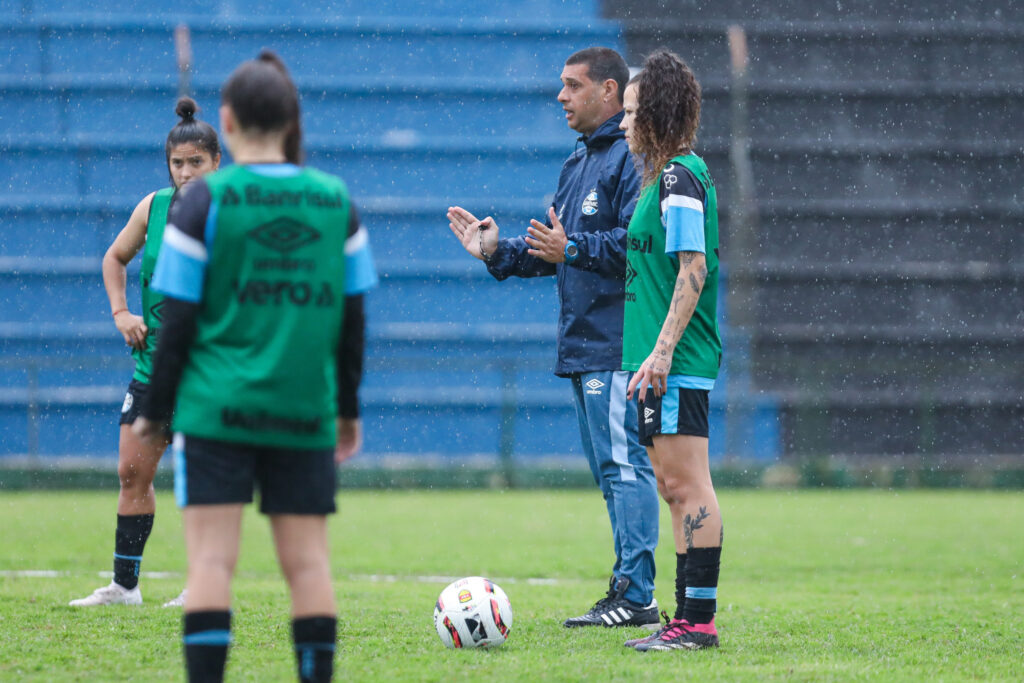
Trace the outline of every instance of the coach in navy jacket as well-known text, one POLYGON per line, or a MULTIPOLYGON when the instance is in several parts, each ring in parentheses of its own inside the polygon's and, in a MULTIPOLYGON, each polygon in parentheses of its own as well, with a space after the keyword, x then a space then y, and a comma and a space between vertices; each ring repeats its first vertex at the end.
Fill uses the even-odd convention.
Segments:
POLYGON ((619 124, 622 119, 622 93, 628 80, 628 69, 618 52, 605 48, 588 48, 569 57, 561 75, 563 86, 558 98, 564 109, 568 125, 582 135, 573 154, 564 162, 555 196, 545 222, 532 221, 525 237, 498 239, 498 226, 490 217, 480 220, 461 207, 449 208, 450 227, 470 254, 484 261, 494 278, 556 276, 560 305, 556 374, 572 380, 583 448, 596 481, 604 495, 613 532, 616 557, 608 594, 584 615, 567 619, 565 626, 655 626, 658 622, 657 606, 653 599, 654 553, 658 538, 658 499, 655 478, 645 449, 638 444, 636 405, 627 405, 625 393, 630 374, 621 370, 627 227, 639 193, 640 181, 619 124))
MULTIPOLYGON (((600 125, 594 132, 579 139, 582 143, 563 165, 552 206, 568 240, 577 246, 577 254, 572 263, 550 263, 528 253, 531 248, 524 237, 502 239, 487 261, 488 270, 498 281, 511 277, 556 276, 560 303, 558 334, 558 356, 555 373, 560 376, 599 370, 619 370, 622 363, 622 335, 626 262, 626 230, 639 193, 640 181, 619 124, 623 115, 621 111, 600 125)), ((553 222, 549 216, 544 224, 550 229, 553 222)))

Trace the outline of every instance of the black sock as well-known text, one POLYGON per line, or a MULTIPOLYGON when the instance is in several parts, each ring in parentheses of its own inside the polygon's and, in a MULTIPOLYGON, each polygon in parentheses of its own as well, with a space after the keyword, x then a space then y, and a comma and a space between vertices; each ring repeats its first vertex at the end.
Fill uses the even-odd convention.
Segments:
POLYGON ((682 554, 676 553, 676 561, 675 595, 677 604, 674 619, 679 620, 683 618, 685 604, 686 602, 686 576, 687 554, 682 554))
POLYGON ((219 683, 223 681, 228 649, 231 638, 231 613, 227 610, 185 612, 183 620, 184 646, 187 674, 189 683, 219 683))
POLYGON ((152 530, 154 518, 154 514, 130 515, 118 515, 115 537, 115 545, 113 569, 115 582, 128 589, 132 589, 137 586, 144 547, 152 530))
POLYGON ((337 633, 337 621, 336 617, 317 616, 294 619, 292 624, 293 640, 297 663, 299 678, 302 683, 326 683, 331 681, 333 673, 333 663, 337 633))
POLYGON ((721 547, 689 548, 686 569, 686 597, 684 618, 691 623, 696 624, 708 623, 713 619, 716 609, 721 547))

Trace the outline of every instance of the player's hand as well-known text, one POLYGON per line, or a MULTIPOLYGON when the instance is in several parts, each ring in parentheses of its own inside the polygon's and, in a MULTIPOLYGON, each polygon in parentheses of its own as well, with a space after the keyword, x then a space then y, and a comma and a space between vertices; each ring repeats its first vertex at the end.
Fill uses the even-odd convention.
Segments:
POLYGON ((662 349, 656 348, 643 363, 640 368, 634 375, 627 387, 627 399, 632 400, 635 389, 639 389, 639 401, 644 402, 649 388, 653 388, 656 397, 662 397, 667 391, 667 379, 671 366, 672 354, 666 352, 662 353, 662 349))
POLYGON ((479 220, 471 213, 460 207, 449 207, 447 214, 450 228, 468 253, 480 260, 485 260, 483 254, 492 255, 497 248, 499 237, 499 229, 496 223, 489 217, 479 220))
POLYGON ((335 451, 335 464, 340 464, 351 458, 360 450, 362 443, 361 422, 359 418, 343 418, 339 417, 336 421, 336 429, 337 441, 335 451))
POLYGON ((163 423, 159 421, 152 421, 144 417, 139 416, 133 423, 131 427, 132 431, 143 443, 151 446, 155 446, 165 441, 164 430, 162 429, 163 423))
POLYGON ((531 220, 531 225, 527 229, 526 243, 531 248, 526 252, 549 263, 561 263, 565 261, 565 250, 568 240, 563 227, 557 217, 554 207, 549 207, 549 216, 552 225, 551 229, 537 220, 531 220))
POLYGON ((119 332, 121 332, 127 345, 139 350, 146 350, 146 339, 148 332, 148 328, 144 322, 143 317, 132 314, 128 311, 121 311, 114 318, 114 322, 119 332))

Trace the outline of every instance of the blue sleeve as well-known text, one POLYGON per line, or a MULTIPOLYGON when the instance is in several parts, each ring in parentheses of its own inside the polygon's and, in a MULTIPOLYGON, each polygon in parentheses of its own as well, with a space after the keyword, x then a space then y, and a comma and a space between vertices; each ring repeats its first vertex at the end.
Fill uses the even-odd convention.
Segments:
POLYGON ((152 283, 153 289, 169 297, 191 303, 198 303, 202 297, 206 266, 209 258, 208 246, 212 241, 212 233, 216 223, 217 205, 213 203, 208 186, 201 179, 187 185, 179 191, 169 211, 152 283))
POLYGON ((666 231, 666 253, 672 254, 684 251, 706 253, 704 215, 704 189, 687 169, 671 163, 662 173, 660 192, 660 209, 662 223, 666 231))
POLYGON ((567 237, 578 245, 579 255, 571 266, 583 270, 592 271, 606 277, 624 278, 626 269, 627 237, 628 226, 636 207, 641 183, 631 155, 627 152, 613 160, 614 167, 608 173, 614 173, 617 179, 612 206, 614 226, 611 230, 588 233, 572 233, 567 237))
POLYGON ((368 232, 359 220, 357 211, 353 205, 350 210, 348 233, 345 246, 346 259, 345 282, 345 295, 350 296, 362 294, 376 287, 379 281, 370 247, 368 232))
POLYGON ((495 279, 500 281, 512 276, 525 278, 556 275, 556 266, 541 259, 530 255, 526 252, 529 248, 523 237, 516 237, 499 240, 498 247, 487 262, 487 269, 495 279))

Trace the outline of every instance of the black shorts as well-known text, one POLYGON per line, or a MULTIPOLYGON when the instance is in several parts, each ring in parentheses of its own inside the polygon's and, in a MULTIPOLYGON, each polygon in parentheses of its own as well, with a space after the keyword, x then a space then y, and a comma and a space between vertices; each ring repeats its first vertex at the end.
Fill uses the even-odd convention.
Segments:
MULTIPOLYGON (((140 416, 143 401, 148 394, 150 388, 149 384, 133 378, 129 383, 126 395, 123 403, 119 420, 119 425, 131 425, 140 416)), ((170 443, 172 436, 169 425, 165 425, 163 432, 165 440, 170 443)))
POLYGON ((336 473, 333 449, 286 449, 258 446, 206 439, 175 433, 173 443, 175 475, 175 495, 179 506, 252 503, 255 486, 260 490, 260 510, 265 514, 325 515, 335 512, 336 473))
POLYGON ((133 378, 130 382, 122 406, 119 423, 121 425, 131 425, 140 415, 143 400, 148 393, 150 385, 133 378))
POLYGON ((638 402, 639 443, 644 446, 653 446, 652 436, 674 434, 708 437, 709 391, 700 389, 680 388, 671 388, 661 397, 655 397, 653 390, 648 390, 644 402, 638 402))

